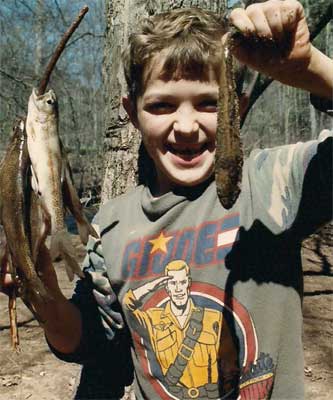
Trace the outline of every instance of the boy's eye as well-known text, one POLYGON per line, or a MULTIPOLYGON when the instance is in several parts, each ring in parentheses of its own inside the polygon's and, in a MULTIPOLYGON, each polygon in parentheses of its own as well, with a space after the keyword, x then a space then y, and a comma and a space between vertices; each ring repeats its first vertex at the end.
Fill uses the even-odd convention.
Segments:
POLYGON ((173 112, 175 108, 173 104, 166 102, 154 102, 146 105, 146 110, 152 113, 157 114, 169 113, 173 112))
POLYGON ((216 112, 217 110, 217 100, 213 99, 208 99, 210 100, 205 100, 200 102, 198 105, 198 109, 207 112, 216 112))

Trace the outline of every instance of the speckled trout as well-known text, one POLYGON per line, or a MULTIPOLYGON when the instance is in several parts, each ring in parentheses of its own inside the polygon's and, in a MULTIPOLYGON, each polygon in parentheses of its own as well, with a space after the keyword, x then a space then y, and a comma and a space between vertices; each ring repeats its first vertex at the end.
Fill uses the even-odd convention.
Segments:
POLYGON ((32 165, 32 187, 41 199, 44 206, 51 218, 51 242, 50 251, 52 259, 60 257, 65 261, 66 269, 69 279, 73 281, 74 275, 84 276, 76 260, 75 250, 72 243, 64 221, 65 207, 71 212, 76 220, 80 237, 83 243, 87 243, 89 234, 97 237, 96 233, 82 212, 82 207, 71 178, 70 167, 61 142, 58 131, 58 105, 56 96, 53 90, 39 96, 35 88, 29 98, 27 122, 28 149, 32 165))
POLYGON ((19 289, 19 293, 27 304, 33 298, 39 302, 50 299, 50 297, 45 288, 35 269, 35 261, 33 258, 31 250, 30 223, 30 184, 29 180, 30 162, 27 147, 27 139, 24 120, 20 118, 15 125, 13 135, 4 157, 1 162, 0 169, 0 217, 6 239, 6 246, 9 252, 10 260, 15 272, 18 276, 21 282, 19 289))

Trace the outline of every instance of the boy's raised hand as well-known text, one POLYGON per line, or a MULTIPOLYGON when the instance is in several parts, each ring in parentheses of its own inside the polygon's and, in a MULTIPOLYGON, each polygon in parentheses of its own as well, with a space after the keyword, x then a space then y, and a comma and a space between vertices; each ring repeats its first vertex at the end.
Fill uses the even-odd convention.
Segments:
POLYGON ((230 17, 230 22, 248 39, 238 41, 233 52, 240 62, 244 63, 252 68, 284 83, 293 85, 293 77, 307 70, 311 61, 312 51, 309 32, 303 7, 297 0, 270 0, 263 3, 252 4, 245 9, 237 8, 232 11, 230 17))
POLYGON ((297 0, 270 0, 263 3, 252 4, 245 9, 234 9, 230 16, 230 21, 243 35, 242 39, 237 40, 232 50, 240 62, 285 84, 306 90, 320 97, 331 100, 333 91, 333 60, 328 57, 313 46, 310 42, 310 36, 302 5, 297 0))

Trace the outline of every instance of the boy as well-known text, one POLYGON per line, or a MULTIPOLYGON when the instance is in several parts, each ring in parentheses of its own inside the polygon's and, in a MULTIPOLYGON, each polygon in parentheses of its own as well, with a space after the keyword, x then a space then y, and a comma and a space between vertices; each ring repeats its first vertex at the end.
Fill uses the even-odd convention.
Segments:
MULTIPOLYGON (((104 205, 95 219, 102 240, 89 242, 85 268, 86 278, 79 282, 72 302, 67 301, 59 290, 47 252, 41 254, 45 281, 55 300, 47 304, 35 304, 36 309, 46 319, 43 325, 48 342, 55 353, 64 360, 82 362, 85 366, 77 398, 114 398, 121 394, 113 392, 112 383, 124 384, 130 376, 131 366, 127 352, 131 348, 135 377, 135 394, 138 399, 216 399, 220 398, 271 399, 303 398, 302 324, 301 313, 302 281, 300 258, 300 244, 303 237, 331 218, 331 160, 332 138, 252 152, 243 168, 242 191, 232 210, 226 211, 219 203, 213 178, 218 88, 219 51, 224 29, 218 16, 192 8, 155 17, 143 27, 140 33, 131 37, 124 59, 129 95, 123 102, 132 122, 141 132, 145 148, 153 164, 153 171, 146 184, 104 205)), ((333 86, 333 62, 311 45, 302 6, 294 0, 271 1, 232 11, 230 21, 242 32, 282 42, 288 33, 291 48, 287 58, 268 59, 260 48, 250 54, 240 43, 233 51, 238 60, 284 83, 305 89, 322 98, 330 100, 333 86)))

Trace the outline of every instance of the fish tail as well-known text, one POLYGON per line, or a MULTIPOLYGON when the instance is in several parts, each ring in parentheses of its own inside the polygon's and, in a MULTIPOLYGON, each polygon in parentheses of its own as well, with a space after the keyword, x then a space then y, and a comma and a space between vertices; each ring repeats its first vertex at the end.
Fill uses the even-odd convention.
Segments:
POLYGON ((34 307, 30 302, 25 299, 22 298, 22 300, 26 307, 28 308, 35 318, 39 323, 44 323, 46 322, 38 313, 34 307))
POLYGON ((71 241, 71 238, 67 230, 63 229, 63 230, 56 232, 51 238, 51 242, 50 253, 53 260, 59 257, 65 260, 65 266, 68 277, 71 282, 74 278, 74 273, 80 277, 85 277, 76 259, 75 250, 71 241))

